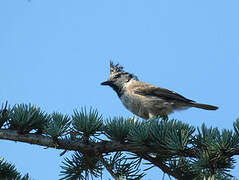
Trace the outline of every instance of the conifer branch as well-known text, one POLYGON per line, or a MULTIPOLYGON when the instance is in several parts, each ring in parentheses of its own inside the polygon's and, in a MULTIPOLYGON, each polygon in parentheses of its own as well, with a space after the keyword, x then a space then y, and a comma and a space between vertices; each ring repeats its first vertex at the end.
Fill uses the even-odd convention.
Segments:
POLYGON ((15 141, 21 142, 38 145, 57 149, 70 150, 83 152, 88 153, 92 152, 95 153, 107 153, 119 151, 124 151, 145 152, 152 152, 152 148, 149 148, 145 146, 139 146, 123 142, 114 142, 110 141, 92 142, 86 143, 86 144, 81 141, 77 141, 68 139, 57 139, 57 141, 55 141, 53 137, 48 136, 31 133, 25 134, 21 134, 16 131, 18 130, 0 129, 0 139, 15 141))
MULTIPOLYGON (((153 148, 141 145, 142 146, 137 146, 137 145, 125 142, 102 141, 100 142, 92 142, 86 143, 86 144, 81 141, 77 141, 68 139, 60 139, 60 138, 56 141, 52 137, 33 133, 23 134, 18 133, 17 130, 4 129, 0 129, 0 139, 7 140, 15 141, 32 144, 48 147, 58 149, 78 151, 85 153, 107 153, 121 151, 138 152, 155 153, 168 154, 170 153, 165 150, 153 149, 153 148)), ((178 152, 176 155, 187 157, 197 157, 192 149, 190 150, 186 150, 183 152, 178 152)), ((230 156, 239 155, 239 147, 235 149, 226 155, 230 156)))
POLYGON ((7 102, 0 110, 0 139, 22 142, 47 147, 64 150, 64 152, 70 150, 75 152, 71 159, 66 158, 64 163, 62 174, 64 179, 75 176, 80 177, 86 176, 83 172, 90 173, 97 178, 102 172, 102 165, 104 165, 114 179, 118 179, 122 176, 131 179, 140 179, 145 175, 138 169, 142 159, 146 160, 158 167, 165 173, 178 179, 184 179, 201 178, 214 176, 220 179, 231 176, 228 172, 232 169, 235 163, 234 156, 239 154, 239 119, 233 123, 234 131, 224 129, 220 132, 218 128, 207 128, 204 123, 201 128, 197 128, 176 120, 171 120, 165 121, 159 118, 148 121, 135 121, 131 118, 116 117, 104 120, 97 110, 91 108, 89 114, 84 107, 80 111, 75 110, 73 116, 65 115, 59 113, 47 114, 39 108, 30 104, 24 104, 16 105, 12 108, 7 108, 7 102), (122 152, 117 158, 109 159, 104 156, 116 152, 122 152), (123 152, 135 153, 136 157, 128 157, 123 152), (156 153, 156 157, 151 155, 156 153))
POLYGON ((183 179, 180 174, 181 173, 177 172, 173 171, 173 170, 163 163, 163 160, 158 158, 159 157, 155 158, 151 157, 149 154, 143 153, 135 153, 140 157, 141 157, 146 160, 147 160, 156 166, 160 168, 163 172, 168 174, 169 175, 174 176, 172 177, 176 178, 180 180, 183 179))
POLYGON ((111 167, 110 166, 107 161, 106 161, 102 155, 100 155, 99 158, 102 163, 105 167, 106 169, 115 180, 119 180, 119 177, 113 172, 113 168, 111 167))

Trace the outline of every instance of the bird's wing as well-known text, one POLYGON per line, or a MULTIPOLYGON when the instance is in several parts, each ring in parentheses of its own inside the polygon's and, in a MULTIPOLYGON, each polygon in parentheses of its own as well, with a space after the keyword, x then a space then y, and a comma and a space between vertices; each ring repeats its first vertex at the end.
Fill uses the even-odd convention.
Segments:
POLYGON ((132 88, 134 92, 135 93, 139 95, 148 96, 154 96, 167 100, 176 100, 187 103, 193 102, 195 102, 191 100, 186 98, 183 96, 173 91, 163 88, 152 85, 145 83, 142 82, 137 85, 135 84, 134 88, 133 86, 132 88))

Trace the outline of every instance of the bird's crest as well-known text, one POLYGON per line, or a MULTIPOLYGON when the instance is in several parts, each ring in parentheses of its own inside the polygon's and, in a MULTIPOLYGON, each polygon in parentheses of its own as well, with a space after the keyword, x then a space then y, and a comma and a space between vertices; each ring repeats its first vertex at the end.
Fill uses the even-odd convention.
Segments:
POLYGON ((116 73, 123 72, 124 72, 123 69, 123 67, 118 64, 114 65, 114 64, 111 60, 110 62, 110 73, 111 75, 116 73))

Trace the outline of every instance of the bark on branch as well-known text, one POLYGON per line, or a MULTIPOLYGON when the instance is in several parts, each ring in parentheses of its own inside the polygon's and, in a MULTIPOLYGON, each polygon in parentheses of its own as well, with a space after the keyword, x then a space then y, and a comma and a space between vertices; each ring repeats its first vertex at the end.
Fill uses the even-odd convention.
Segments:
MULTIPOLYGON (((119 151, 137 152, 156 153, 168 154, 168 151, 160 149, 153 149, 149 147, 145 146, 139 146, 128 143, 124 143, 108 141, 103 141, 94 143, 90 143, 92 142, 86 144, 82 142, 68 139, 57 139, 57 141, 55 141, 52 137, 44 135, 40 135, 31 133, 27 134, 20 134, 15 130, 4 129, 0 129, 0 139, 2 139, 21 142, 43 146, 57 149, 68 150, 79 151, 83 153, 107 153, 119 151)), ((181 152, 176 155, 182 156, 189 157, 196 157, 194 152, 192 151, 184 151, 186 152, 181 152)), ((232 150, 228 156, 230 156, 239 155, 239 148, 232 150)))

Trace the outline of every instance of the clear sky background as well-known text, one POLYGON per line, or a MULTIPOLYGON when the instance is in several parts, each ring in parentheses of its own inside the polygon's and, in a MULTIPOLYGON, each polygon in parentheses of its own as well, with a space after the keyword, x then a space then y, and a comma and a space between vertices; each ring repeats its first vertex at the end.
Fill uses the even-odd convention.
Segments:
MULTIPOLYGON (((109 61, 112 60, 123 65, 126 70, 138 76, 140 80, 173 90, 189 98, 202 103, 207 103, 220 106, 218 111, 206 111, 193 108, 185 111, 173 113, 169 118, 176 118, 192 125, 199 126, 204 122, 209 126, 232 129, 233 122, 239 117, 239 86, 238 82, 239 54, 239 1, 205 0, 198 1, 184 0, 176 1, 148 0, 59 0, 0 0, 0 75, 1 79, 0 96, 0 103, 8 100, 11 105, 18 103, 31 103, 37 105, 47 112, 59 111, 63 113, 72 114, 73 109, 84 106, 97 108, 104 117, 115 116, 131 117, 133 115, 123 107, 115 92, 107 87, 100 86, 101 82, 107 79, 109 74, 109 61)), ((37 180, 50 179, 58 179, 62 157, 58 156, 61 151, 20 143, 11 142, 0 140, 0 156, 15 164, 20 171, 24 173, 30 172, 31 177, 37 180)), ((144 179, 156 179, 163 176, 160 170, 152 169, 144 179)), ((232 175, 239 177, 239 162, 232 175)), ((111 178, 107 172, 103 179, 111 178)))

